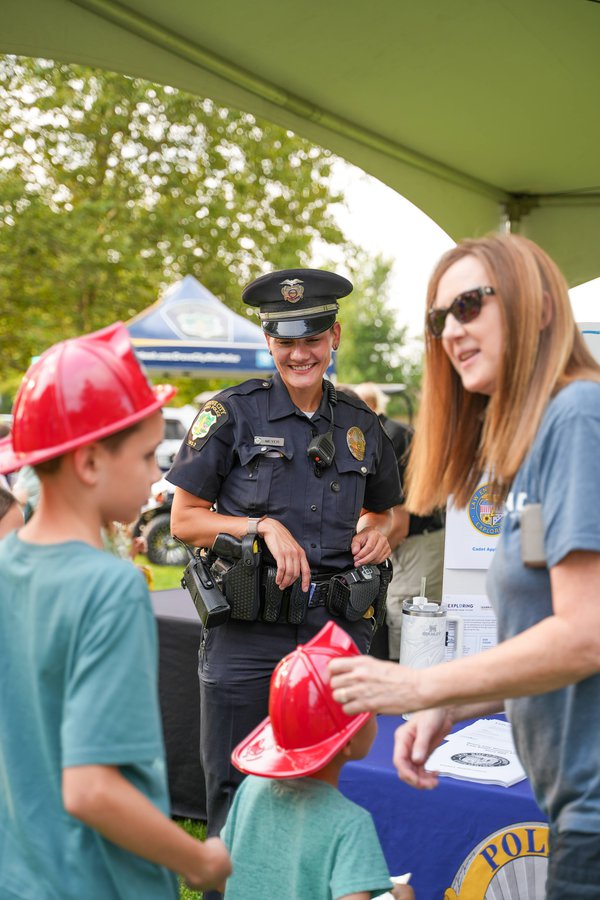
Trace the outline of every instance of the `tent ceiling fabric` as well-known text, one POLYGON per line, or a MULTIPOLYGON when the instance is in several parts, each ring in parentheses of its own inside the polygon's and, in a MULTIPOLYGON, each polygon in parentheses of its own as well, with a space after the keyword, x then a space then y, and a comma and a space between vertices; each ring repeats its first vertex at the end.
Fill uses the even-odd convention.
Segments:
POLYGON ((180 0, 3 0, 0 51, 95 65, 176 86, 275 121, 328 148, 375 175, 420 207, 455 239, 499 227, 507 213, 515 228, 539 241, 556 258, 572 285, 600 274, 600 117, 597 112, 597 88, 600 81, 600 4, 594 0, 455 0, 451 5, 437 0, 372 0, 307 0, 294 4, 263 0, 205 0, 201 3, 180 0))

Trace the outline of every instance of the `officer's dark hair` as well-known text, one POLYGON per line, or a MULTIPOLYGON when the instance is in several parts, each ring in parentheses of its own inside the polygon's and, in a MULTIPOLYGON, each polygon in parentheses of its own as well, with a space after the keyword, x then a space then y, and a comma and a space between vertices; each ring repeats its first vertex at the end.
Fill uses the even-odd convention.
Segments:
MULTIPOLYGON (((110 453, 116 453, 131 434, 138 430, 144 420, 143 419, 123 429, 98 440, 97 442, 103 444, 110 453)), ((38 475, 47 475, 55 473, 59 469, 64 453, 51 459, 34 465, 33 468, 38 475)), ((95 443, 95 441, 90 441, 90 443, 95 443)))

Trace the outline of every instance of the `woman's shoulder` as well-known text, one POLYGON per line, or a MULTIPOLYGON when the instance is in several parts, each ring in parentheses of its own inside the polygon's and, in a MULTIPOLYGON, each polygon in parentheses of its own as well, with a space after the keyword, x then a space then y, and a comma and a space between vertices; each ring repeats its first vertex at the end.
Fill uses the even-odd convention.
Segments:
POLYGON ((600 381, 586 380, 575 380, 563 387, 554 397, 549 406, 549 412, 554 416, 567 417, 582 415, 592 415, 600 418, 600 381))

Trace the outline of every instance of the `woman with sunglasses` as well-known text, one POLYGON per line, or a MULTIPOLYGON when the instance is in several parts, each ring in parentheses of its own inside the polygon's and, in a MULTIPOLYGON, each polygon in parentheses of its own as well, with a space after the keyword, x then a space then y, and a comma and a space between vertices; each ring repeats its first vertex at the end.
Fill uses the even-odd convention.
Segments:
POLYGON ((573 319, 566 283, 553 261, 534 243, 518 236, 497 235, 462 242, 441 258, 429 282, 423 399, 409 469, 408 508, 425 515, 452 495, 456 506, 464 508, 480 482, 491 479, 496 500, 505 502, 503 529, 488 575, 488 592, 497 616, 499 645, 482 653, 420 671, 367 658, 337 661, 330 665, 335 698, 348 714, 371 711, 393 714, 421 710, 396 731, 394 758, 400 777, 417 788, 432 788, 438 783, 436 775, 425 770, 426 759, 458 721, 500 710, 505 701, 518 752, 538 800, 550 823, 550 858, 546 890, 548 900, 600 897, 600 749, 594 712, 600 709, 600 482, 597 471, 600 448, 600 368, 589 352, 573 319), (531 547, 537 523, 543 540, 531 547))

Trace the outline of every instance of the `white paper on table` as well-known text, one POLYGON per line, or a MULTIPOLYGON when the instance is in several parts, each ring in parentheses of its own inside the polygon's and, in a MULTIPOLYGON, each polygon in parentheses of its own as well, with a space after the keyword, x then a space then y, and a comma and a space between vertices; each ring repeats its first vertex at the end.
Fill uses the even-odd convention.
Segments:
POLYGON ((516 754, 510 724, 500 720, 484 719, 448 736, 448 740, 434 751, 427 762, 426 769, 454 778, 504 786, 509 786, 523 780, 526 776, 516 754))
MULTIPOLYGON (((497 642, 497 626, 496 617, 488 597, 484 594, 443 594, 443 604, 450 613, 460 615, 464 623, 463 656, 468 656, 495 646, 497 642)), ((455 642, 456 626, 455 622, 448 622, 448 636, 445 654, 445 660, 453 659, 455 642)))

